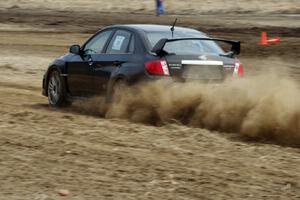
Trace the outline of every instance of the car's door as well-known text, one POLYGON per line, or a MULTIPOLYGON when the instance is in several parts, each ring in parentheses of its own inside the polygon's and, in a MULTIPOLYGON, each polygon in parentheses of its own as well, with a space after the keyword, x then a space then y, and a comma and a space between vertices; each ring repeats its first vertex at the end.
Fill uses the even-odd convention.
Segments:
POLYGON ((106 92, 108 84, 110 78, 112 73, 117 70, 124 65, 125 65, 131 61, 133 56, 134 50, 134 35, 130 31, 124 30, 116 30, 106 49, 105 53, 101 54, 94 54, 91 56, 94 68, 95 82, 95 93, 100 94, 106 92))
POLYGON ((100 32, 87 41, 87 42, 82 48, 81 55, 76 55, 77 57, 73 59, 73 61, 67 63, 68 75, 68 84, 70 92, 72 96, 88 96, 93 95, 94 91, 94 68, 92 60, 93 55, 97 54, 101 54, 105 48, 113 32, 112 30, 107 30, 100 32))

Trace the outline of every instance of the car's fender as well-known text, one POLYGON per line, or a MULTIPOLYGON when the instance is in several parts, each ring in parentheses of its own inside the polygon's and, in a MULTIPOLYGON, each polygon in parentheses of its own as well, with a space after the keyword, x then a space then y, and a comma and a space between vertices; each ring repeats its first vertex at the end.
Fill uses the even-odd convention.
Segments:
POLYGON ((53 70, 55 70, 59 71, 60 75, 63 76, 63 80, 64 79, 67 91, 68 91, 67 81, 66 78, 67 76, 66 71, 67 73, 66 66, 66 61, 60 58, 59 58, 50 63, 46 72, 44 75, 43 82, 43 95, 48 96, 47 91, 48 84, 49 78, 50 75, 53 70))
POLYGON ((80 57, 77 55, 70 53, 68 53, 56 59, 52 62, 50 63, 46 72, 43 79, 43 95, 47 96, 47 85, 49 78, 49 76, 53 69, 54 70, 58 70, 63 78, 65 82, 66 90, 68 92, 69 92, 68 81, 68 71, 67 66, 68 68, 68 62, 78 60, 80 57))

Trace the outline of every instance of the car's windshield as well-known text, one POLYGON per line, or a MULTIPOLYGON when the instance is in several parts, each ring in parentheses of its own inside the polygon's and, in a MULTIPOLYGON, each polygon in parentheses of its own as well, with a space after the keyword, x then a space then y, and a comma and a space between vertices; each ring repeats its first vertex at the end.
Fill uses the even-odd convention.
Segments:
MULTIPOLYGON (((224 54, 224 52, 214 41, 196 40, 183 40, 179 41, 175 41, 166 43, 164 50, 169 53, 172 53, 178 55, 197 55, 205 53, 206 54, 224 54)), ((172 35, 171 31, 160 32, 156 32, 152 31, 154 32, 147 32, 146 34, 150 44, 150 48, 153 48, 154 46, 160 39, 165 38, 171 39, 172 35)), ((196 31, 192 32, 175 31, 173 37, 174 39, 181 38, 201 38, 205 37, 200 33, 196 31)))

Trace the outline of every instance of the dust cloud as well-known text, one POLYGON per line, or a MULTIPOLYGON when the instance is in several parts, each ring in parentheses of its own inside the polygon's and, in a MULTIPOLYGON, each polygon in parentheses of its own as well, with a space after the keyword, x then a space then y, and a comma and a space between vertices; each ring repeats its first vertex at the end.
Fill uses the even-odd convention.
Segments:
POLYGON ((195 82, 185 83, 172 83, 165 81, 160 81, 149 83, 145 83, 125 90, 118 101, 109 105, 104 104, 104 98, 97 98, 91 99, 87 102, 75 103, 75 108, 106 118, 120 118, 136 122, 160 126, 169 123, 177 123, 193 127, 199 127, 222 132, 235 132, 252 139, 273 141, 284 144, 300 144, 300 95, 297 83, 289 78, 285 78, 269 71, 255 76, 232 80, 219 85, 203 84, 195 82))

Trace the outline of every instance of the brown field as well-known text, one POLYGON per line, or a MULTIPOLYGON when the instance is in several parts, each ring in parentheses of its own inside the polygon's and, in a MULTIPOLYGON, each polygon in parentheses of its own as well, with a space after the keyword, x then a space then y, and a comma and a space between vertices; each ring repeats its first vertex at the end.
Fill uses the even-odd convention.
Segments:
POLYGON ((124 0, 120 5, 116 0, 106 1, 94 0, 82 1, 52 0, 10 0, 0 1, 0 200, 42 200, 147 199, 300 199, 300 106, 299 95, 300 67, 300 17, 298 0, 278 1, 272 0, 262 1, 195 1, 165 0, 168 15, 160 17, 154 16, 153 1, 124 0), (48 107, 46 98, 41 95, 41 80, 49 62, 68 50, 68 46, 75 43, 81 44, 94 32, 105 25, 121 23, 148 23, 171 24, 175 17, 179 17, 179 25, 193 27, 206 32, 211 36, 242 40, 242 53, 238 58, 245 64, 247 76, 243 81, 231 83, 224 88, 213 89, 206 86, 188 85, 172 88, 167 92, 162 91, 157 85, 142 87, 140 99, 133 99, 130 95, 119 105, 105 113, 101 109, 100 101, 75 102, 74 106, 64 109, 56 109, 48 107), (272 36, 281 37, 282 42, 271 46, 259 46, 260 31, 266 31, 272 36), (66 189, 71 192, 66 198, 58 195, 59 189, 66 189), (193 116, 185 112, 189 107, 197 111, 193 116), (154 95, 150 91, 154 91, 157 96, 154 101, 146 101, 154 95), (235 96, 239 100, 235 102, 231 101, 235 96), (175 92, 181 90, 180 95, 175 92))

